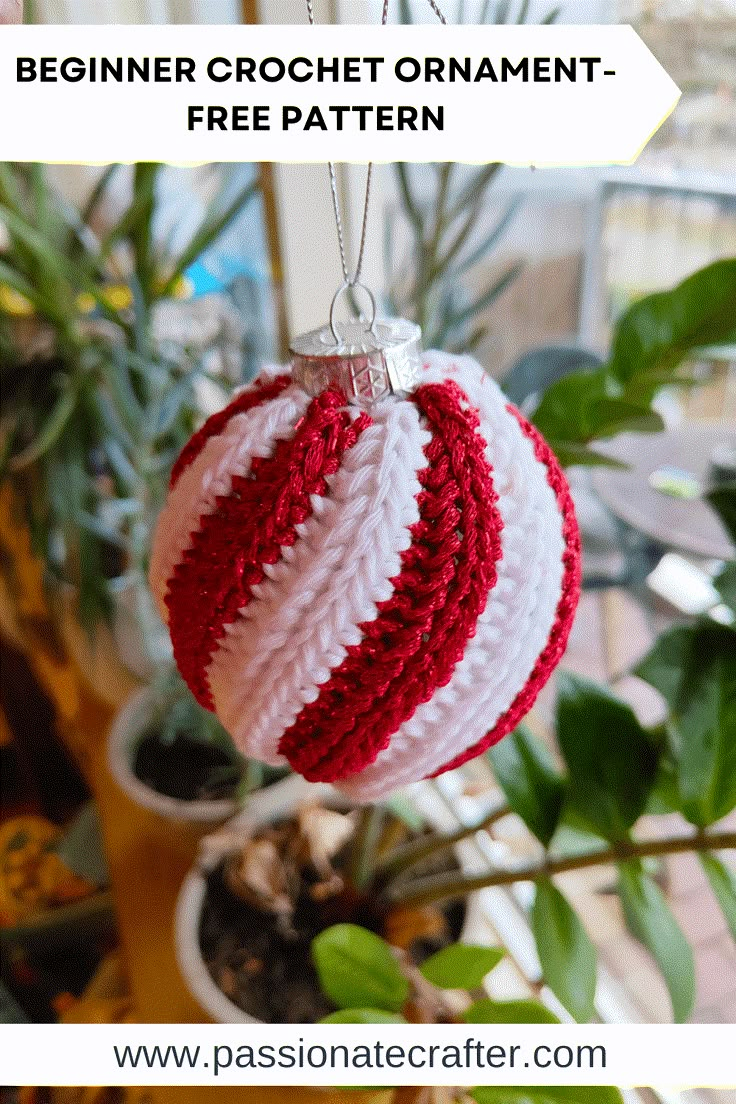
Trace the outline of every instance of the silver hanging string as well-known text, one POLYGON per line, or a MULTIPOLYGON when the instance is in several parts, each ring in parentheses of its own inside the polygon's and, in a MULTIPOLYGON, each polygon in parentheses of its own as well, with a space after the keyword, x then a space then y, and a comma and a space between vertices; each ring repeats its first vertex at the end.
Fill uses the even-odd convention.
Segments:
MULTIPOLYGON (((360 284, 367 234, 368 217, 370 202, 373 162, 368 163, 367 170, 361 232, 357 259, 353 277, 350 276, 347 261, 344 232, 335 167, 334 162, 329 162, 328 167, 333 205, 344 284, 350 288, 360 284)), ((448 23, 436 0, 428 0, 429 5, 442 24, 448 23)), ((383 0, 381 26, 387 26, 390 0, 383 0)), ((306 0, 308 20, 311 27, 315 24, 313 0, 306 0)))

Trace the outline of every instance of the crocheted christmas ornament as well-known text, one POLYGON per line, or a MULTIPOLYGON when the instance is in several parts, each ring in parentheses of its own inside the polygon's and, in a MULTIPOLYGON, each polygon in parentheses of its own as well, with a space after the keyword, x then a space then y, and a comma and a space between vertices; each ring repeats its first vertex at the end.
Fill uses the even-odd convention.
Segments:
POLYGON ((579 536, 567 482, 549 446, 472 358, 425 353, 422 383, 408 398, 377 401, 367 412, 349 404, 336 387, 311 398, 284 370, 265 372, 195 433, 174 466, 168 500, 157 525, 150 572, 151 585, 172 637, 176 663, 198 701, 217 714, 244 755, 275 765, 286 762, 308 779, 332 781, 357 801, 373 801, 401 785, 451 769, 483 752, 513 729, 527 712, 564 652, 580 590, 579 536))

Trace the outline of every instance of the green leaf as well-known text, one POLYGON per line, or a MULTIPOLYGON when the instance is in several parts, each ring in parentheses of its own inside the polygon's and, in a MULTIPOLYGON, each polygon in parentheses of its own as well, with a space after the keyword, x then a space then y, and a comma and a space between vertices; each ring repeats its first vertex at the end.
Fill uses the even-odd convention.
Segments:
POLYGON ((726 565, 717 576, 714 580, 714 585, 724 603, 731 609, 736 611, 736 561, 726 565))
POLYGON ((664 428, 664 423, 660 415, 644 404, 616 398, 604 398, 592 405, 589 412, 592 436, 596 439, 609 438, 622 432, 636 432, 640 433, 661 432, 664 428))
POLYGON ((559 442, 550 438, 549 443, 560 464, 564 468, 575 466, 604 467, 619 470, 628 470, 629 465, 619 460, 612 458, 585 445, 565 441, 559 442))
POLYGON ((690 350, 711 344, 736 344, 736 258, 718 261, 695 273, 671 290, 653 294, 641 299, 625 312, 615 327, 609 369, 623 383, 640 373, 665 370, 672 372, 690 350))
POLYGON ((595 1087, 591 1086, 565 1087, 514 1086, 508 1087, 495 1086, 474 1088, 470 1094, 477 1104, 623 1104, 623 1097, 618 1089, 611 1087, 595 1087))
POLYGON ((497 1001, 490 999, 484 999, 476 1002, 467 1010, 463 1017, 466 1023, 491 1024, 520 1024, 543 1023, 560 1023, 559 1019, 540 1002, 529 1000, 519 1000, 497 1001))
POLYGON ((592 425, 590 411, 593 405, 606 397, 606 372, 604 367, 592 370, 576 371, 552 383, 544 392, 532 418, 535 425, 548 440, 561 440, 582 443, 587 443, 592 437, 592 425))
POLYGON ((695 978, 693 954, 661 891, 651 877, 644 872, 640 862, 627 862, 619 866, 619 892, 626 920, 632 934, 643 943, 654 957, 668 987, 676 1022, 685 1022, 691 1013, 695 996, 695 978))
POLYGON ((259 190, 259 180, 251 180, 234 195, 234 197, 221 212, 207 216, 195 232, 188 244, 177 258, 162 290, 159 294, 163 297, 169 295, 180 277, 197 259, 224 231, 237 216, 242 212, 259 190))
POLYGON ((403 974, 389 945, 374 933, 352 924, 340 924, 327 929, 312 941, 312 954, 323 991, 340 1008, 371 1008, 392 1012, 399 1011, 409 996, 409 983, 403 974))
POLYGON ((479 987, 489 972, 495 968, 504 956, 504 949, 456 943, 440 950, 425 961, 420 967, 420 971, 427 981, 441 989, 464 989, 471 990, 479 987))
POLYGON ((736 544, 736 484, 727 484, 710 489, 705 496, 713 509, 718 513, 721 520, 732 541, 736 544))
POLYGON ((690 626, 679 626, 662 635, 634 672, 655 687, 664 697, 669 707, 667 729, 670 751, 674 764, 681 811, 697 827, 706 827, 728 814, 736 805, 736 740, 732 739, 736 728, 736 636, 730 628, 706 621, 690 626))
POLYGON ((324 1017, 320 1022, 327 1024, 399 1024, 407 1022, 405 1018, 399 1014, 384 1012, 373 1009, 354 1008, 338 1010, 324 1017))
POLYGON ((510 266, 499 276, 493 279, 488 287, 474 300, 452 318, 453 325, 460 325, 471 319, 480 313, 488 309, 510 284, 514 282, 522 270, 523 264, 517 263, 510 266))
POLYGON ((488 756, 497 780, 513 810, 545 847, 549 845, 558 824, 564 796, 564 780, 556 769, 552 757, 542 742, 536 738, 526 726, 522 725, 489 750, 488 756))
POLYGON ((569 771, 568 801, 593 829, 609 840, 623 839, 643 811, 656 777, 659 750, 629 707, 592 682, 564 673, 558 677, 558 692, 556 730, 558 742, 569 771))
POLYGON ((606 367, 590 371, 578 371, 559 379, 546 389, 533 416, 534 423, 547 439, 586 444, 594 440, 609 438, 621 432, 658 432, 663 428, 662 418, 647 404, 611 394, 611 380, 606 367))
POLYGON ((707 876, 712 890, 719 904, 727 923, 733 939, 736 941, 736 873, 714 855, 710 853, 702 852, 699 857, 704 870, 707 876))
POLYGON ((35 440, 22 451, 14 456, 9 463, 10 468, 15 471, 23 470, 41 458, 59 439, 77 406, 77 394, 71 387, 67 387, 61 394, 37 434, 35 440))
POLYGON ((85 224, 89 223, 105 193, 113 177, 121 166, 119 163, 111 163, 104 168, 100 174, 87 199, 81 212, 81 219, 85 224))
POLYGON ((537 884, 532 914, 532 927, 545 980, 567 1011, 579 1022, 588 1022, 593 1016, 597 969, 597 960, 595 948, 575 912, 562 894, 549 879, 542 879, 537 884))

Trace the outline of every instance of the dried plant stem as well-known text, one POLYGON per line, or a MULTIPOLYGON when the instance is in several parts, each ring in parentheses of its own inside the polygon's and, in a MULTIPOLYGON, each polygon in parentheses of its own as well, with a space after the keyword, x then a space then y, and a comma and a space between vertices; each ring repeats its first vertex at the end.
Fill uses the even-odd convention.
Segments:
POLYGON ((680 853, 736 849, 736 831, 723 831, 645 841, 623 841, 602 850, 532 864, 514 869, 495 871, 491 873, 472 877, 436 876, 417 880, 409 885, 389 887, 387 893, 388 899, 407 905, 418 907, 461 896, 486 888, 510 885, 524 881, 534 881, 560 874, 597 865, 622 862, 653 856, 661 856, 680 853))
POLYGON ((480 831, 489 829, 495 823, 510 813, 511 809, 507 804, 495 808, 479 821, 470 826, 464 826, 450 833, 430 836, 413 841, 389 854, 383 862, 379 864, 378 871, 379 877, 386 882, 394 879, 416 864, 430 857, 454 846, 466 839, 470 838, 480 831))
POLYGON ((383 810, 378 806, 368 806, 361 809, 351 848, 348 875, 350 881, 356 889, 363 889, 370 883, 375 866, 377 848, 380 837, 384 816, 383 810))

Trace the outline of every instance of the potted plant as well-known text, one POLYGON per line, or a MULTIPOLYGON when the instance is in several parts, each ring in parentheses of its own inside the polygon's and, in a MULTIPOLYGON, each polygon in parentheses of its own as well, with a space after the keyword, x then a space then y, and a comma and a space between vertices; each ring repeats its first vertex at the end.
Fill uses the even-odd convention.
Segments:
POLYGON ((56 581, 66 619, 72 611, 89 635, 67 632, 67 644, 88 649, 80 664, 83 670, 94 667, 94 629, 101 642, 109 623, 118 646, 138 675, 147 675, 166 655, 167 645, 144 583, 150 522, 162 503, 172 461, 203 415, 202 396, 208 387, 224 398, 233 384, 213 363, 212 348, 202 349, 184 326, 165 323, 177 298, 187 294, 186 271, 254 197, 258 185, 251 179, 233 194, 228 179, 185 245, 175 253, 159 242, 155 230, 163 165, 139 163, 131 171, 130 196, 117 216, 104 225, 99 211, 121 166, 106 168, 82 209, 68 202, 49 181, 45 166, 0 164, 0 364, 2 370, 3 414, 0 430, 0 474, 10 488, 19 521, 28 527, 48 581, 56 581))
POLYGON ((233 816, 249 794, 284 777, 287 771, 242 759, 229 736, 214 715, 200 707, 175 670, 164 668, 150 685, 135 692, 115 717, 108 739, 108 760, 111 773, 121 787, 137 804, 170 821, 203 825, 220 823, 233 816))
MULTIPOLYGON (((687 1020, 695 998, 693 956, 647 863, 655 858, 692 851, 700 859, 729 925, 736 932, 736 882, 718 853, 736 847, 736 832, 720 823, 736 806, 733 698, 736 628, 704 620, 666 633, 636 672, 661 691, 668 714, 661 724, 644 728, 630 708, 606 689, 566 674, 559 678, 555 728, 562 768, 527 728, 521 726, 487 754, 507 802, 477 824, 449 834, 413 825, 413 839, 395 813, 378 808, 322 820, 313 856, 302 814, 295 808, 298 781, 274 803, 254 804, 241 835, 221 836, 184 884, 178 908, 177 935, 180 963, 194 993, 213 1016, 224 1020, 292 1016, 294 1011, 255 1006, 261 957, 281 961, 275 950, 287 932, 291 954, 300 946, 302 976, 309 974, 311 940, 336 921, 366 926, 401 949, 423 940, 425 922, 445 939, 459 935, 450 927, 450 902, 473 902, 479 889, 525 883, 534 885, 530 918, 544 979, 570 1017, 583 1023, 593 1017, 597 974, 596 950, 580 919, 554 880, 561 874, 598 865, 614 866, 618 872, 617 889, 630 930, 650 950, 669 988, 675 1020, 687 1020), (468 873, 459 868, 452 851, 466 838, 511 813, 522 820, 539 856, 523 866, 468 873), (641 831, 642 816, 652 812, 680 813, 682 828, 654 837, 641 831), (268 944, 256 954, 247 933, 255 931, 268 944)), ((662 423, 651 403, 662 384, 681 381, 680 364, 689 348, 732 335, 736 261, 719 261, 670 291, 650 296, 631 307, 617 322, 610 359, 565 376, 544 389, 533 416, 566 464, 608 463, 590 444, 625 429, 656 430, 662 423)), ((734 509, 726 487, 712 496, 727 525, 733 526, 734 509)), ((732 565, 718 581, 725 603, 734 604, 732 565)), ((278 999, 291 998, 290 981, 284 973, 278 999)), ((325 1011, 318 1003, 301 1014, 308 1018, 325 1011)))
MULTIPOLYGON (((176 912, 176 946, 180 967, 195 997, 213 1018, 222 1022, 282 1021, 310 1022, 332 1010, 320 989, 311 949, 312 941, 337 920, 362 925, 386 937, 407 956, 416 955, 418 960, 460 938, 471 939, 480 929, 476 899, 410 911, 392 903, 382 890, 393 879, 393 862, 400 859, 413 868, 460 871, 454 848, 469 832, 442 838, 442 846, 408 802, 398 798, 386 805, 354 810, 332 786, 311 784, 294 775, 270 789, 253 795, 242 815, 203 841, 199 861, 182 886, 176 912)), ((498 962, 498 952, 479 952, 484 961, 498 962)))

